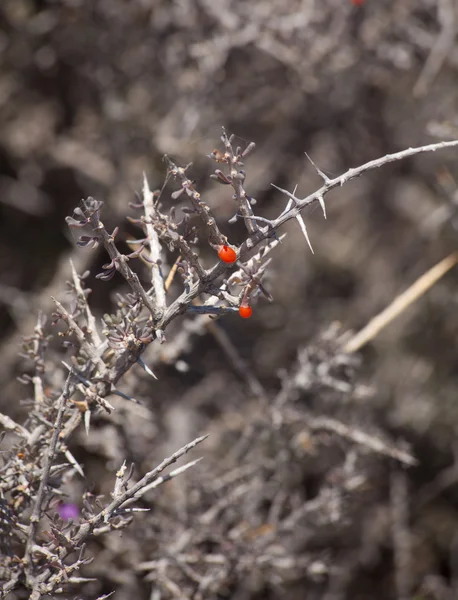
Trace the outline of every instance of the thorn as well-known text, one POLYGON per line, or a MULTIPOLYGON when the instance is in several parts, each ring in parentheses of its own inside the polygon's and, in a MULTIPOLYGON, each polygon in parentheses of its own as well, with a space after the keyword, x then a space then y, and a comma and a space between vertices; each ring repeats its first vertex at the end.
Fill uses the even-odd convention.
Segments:
POLYGON ((143 172, 143 189, 142 191, 144 205, 148 200, 151 201, 152 195, 147 178, 145 172, 143 172))
POLYGON ((278 231, 274 230, 271 235, 272 238, 279 243, 282 243, 283 236, 281 236, 279 237, 277 232, 278 231))
POLYGON ((243 215, 239 213, 237 213, 236 217, 243 219, 249 219, 260 222, 265 223, 271 228, 273 225, 272 221, 263 217, 259 216, 251 215, 243 215))
POLYGON ((282 217, 290 211, 294 204, 293 200, 291 199, 289 199, 287 204, 285 208, 279 216, 278 218, 280 218, 282 217))
POLYGON ((138 357, 137 361, 142 367, 145 371, 145 372, 157 380, 158 379, 152 371, 145 363, 141 357, 138 357))
POLYGON ((299 213, 296 217, 296 218, 300 226, 306 240, 309 246, 312 253, 313 254, 315 253, 314 252, 310 241, 305 223, 301 215, 299 213))
POLYGON ((271 183, 272 186, 287 196, 292 200, 294 204, 297 204, 297 198, 290 192, 289 192, 286 190, 275 185, 276 184, 271 183))
POLYGON ((96 599, 99 600, 106 600, 112 596, 115 592, 116 590, 102 596, 100 596, 96 599))
POLYGON ((69 450, 66 450, 64 454, 68 461, 84 479, 84 473, 82 467, 81 467, 72 454, 69 450))
POLYGON ((90 410, 86 410, 84 414, 84 424, 86 432, 86 435, 89 436, 90 424, 91 415, 91 411, 90 410))
POLYGON ((296 184, 295 186, 292 194, 278 187, 273 184, 270 184, 274 187, 279 190, 286 193, 289 197, 289 199, 287 204, 285 208, 279 216, 278 218, 281 218, 291 210, 291 208, 297 204, 296 196, 295 196, 297 189, 298 185, 296 184))
POLYGON ((322 209, 323 213, 325 219, 327 219, 326 210, 324 199, 324 198, 321 194, 319 197, 318 195, 318 200, 322 209))
POLYGON ((115 410, 115 407, 109 403, 106 399, 107 398, 99 398, 100 402, 104 409, 110 412, 115 410))
POLYGON ((327 176, 314 162, 309 155, 305 152, 305 154, 307 158, 314 168, 317 173, 323 180, 327 185, 330 181, 330 180, 327 176))
POLYGON ((111 394, 116 395, 122 398, 133 402, 137 404, 140 404, 140 402, 136 399, 122 392, 115 389, 111 389, 111 394))
POLYGON ((78 277, 78 275, 73 263, 72 259, 70 259, 70 263, 72 272, 72 276, 74 280, 78 277))
POLYGON ((80 373, 73 367, 64 361, 60 361, 70 373, 71 371, 75 377, 76 376, 79 381, 86 387, 90 387, 90 382, 80 373))

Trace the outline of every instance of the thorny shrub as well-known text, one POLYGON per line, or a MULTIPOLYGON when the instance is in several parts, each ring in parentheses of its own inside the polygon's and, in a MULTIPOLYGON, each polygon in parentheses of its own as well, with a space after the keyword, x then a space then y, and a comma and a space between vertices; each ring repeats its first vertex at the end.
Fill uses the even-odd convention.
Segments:
POLYGON ((243 221, 247 233, 244 242, 236 249, 221 231, 208 203, 203 200, 190 177, 190 165, 181 168, 166 156, 167 179, 177 187, 167 200, 165 187, 152 193, 145 176, 142 193, 132 207, 136 214, 130 220, 142 233, 137 239, 128 239, 129 254, 119 251, 118 228, 109 233, 102 222, 103 203, 89 196, 66 221, 77 235, 77 245, 91 249, 102 245, 109 257, 96 277, 105 282, 120 274, 131 290, 118 297, 117 310, 103 317, 101 330, 89 307, 88 274, 78 275, 75 270, 68 285, 71 301, 65 306, 56 299, 51 325, 64 324, 57 336, 65 350, 55 348, 45 316, 39 315, 34 332, 23 340, 22 354, 30 366, 20 379, 29 389, 27 418, 22 425, 1 414, 5 445, 0 473, 0 528, 2 593, 35 599, 61 593, 76 593, 92 580, 79 572, 90 573, 97 553, 86 545, 93 538, 131 525, 143 544, 131 556, 130 570, 152 583, 152 598, 244 598, 307 583, 310 590, 326 581, 336 590, 351 569, 353 558, 345 555, 341 540, 359 528, 357 513, 373 494, 368 475, 388 467, 393 469, 393 493, 401 515, 405 481, 393 464, 414 465, 416 460, 400 442, 395 443, 371 425, 368 413, 364 430, 338 416, 349 397, 364 398, 369 391, 354 380, 359 358, 344 349, 345 336, 331 326, 314 345, 299 351, 295 366, 281 377, 281 388, 276 397, 270 397, 229 344, 229 351, 243 373, 255 403, 250 422, 238 422, 234 414, 231 427, 223 427, 219 447, 207 453, 205 469, 189 482, 185 502, 140 501, 146 494, 197 464, 197 459, 169 471, 165 470, 206 438, 202 435, 177 450, 152 470, 138 474, 134 465, 119 464, 110 500, 84 489, 77 505, 65 501, 68 482, 83 476, 85 472, 68 447, 72 435, 83 425, 90 440, 94 416, 114 410, 108 398, 115 395, 135 407, 135 377, 129 379, 129 393, 120 389, 124 374, 139 365, 151 378, 156 376, 141 356, 150 344, 184 345, 191 334, 185 323, 200 327, 231 312, 249 318, 259 301, 273 299, 263 282, 273 251, 282 239, 278 231, 287 220, 296 219, 311 249, 308 233, 301 213, 310 203, 320 203, 324 216, 326 193, 371 169, 419 153, 458 144, 454 142, 441 143, 388 155, 331 179, 312 163, 323 182, 319 189, 301 200, 294 192, 279 189, 287 198, 286 208, 272 221, 255 214, 256 201, 245 190, 244 163, 256 146, 236 147, 223 130, 222 145, 208 156, 217 166, 211 178, 230 189, 235 213, 230 222, 243 221), (211 268, 205 268, 197 243, 205 240, 217 260, 211 268), (169 341, 167 329, 172 320, 185 316, 181 339, 169 341), (133 267, 136 258, 150 266, 151 282, 143 282, 133 267), (170 297, 173 278, 181 279, 182 292, 176 298, 170 297), (163 248, 176 258, 168 269, 163 248), (301 484, 307 471, 309 484, 306 490, 301 484))

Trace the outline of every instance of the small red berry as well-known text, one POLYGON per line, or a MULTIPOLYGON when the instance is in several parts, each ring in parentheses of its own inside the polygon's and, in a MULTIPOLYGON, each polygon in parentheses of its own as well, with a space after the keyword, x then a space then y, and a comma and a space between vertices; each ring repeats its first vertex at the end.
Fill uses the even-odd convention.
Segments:
POLYGON ((239 313, 242 318, 250 318, 252 315, 252 311, 253 313, 251 306, 247 305, 243 305, 239 307, 239 313))
POLYGON ((237 260, 237 256, 235 251, 234 250, 234 249, 227 245, 223 245, 219 248, 218 255, 221 261, 228 263, 233 263, 237 260))
POLYGON ((352 4, 355 6, 362 6, 364 4, 365 0, 352 0, 352 4))

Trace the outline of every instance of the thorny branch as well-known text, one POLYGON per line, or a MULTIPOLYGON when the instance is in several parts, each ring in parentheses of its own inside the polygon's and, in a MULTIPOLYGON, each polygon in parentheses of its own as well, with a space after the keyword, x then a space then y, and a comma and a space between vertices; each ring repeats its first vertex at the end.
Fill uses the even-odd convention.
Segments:
POLYGON ((54 429, 45 460, 39 488, 35 499, 34 506, 30 520, 29 533, 25 553, 27 568, 26 573, 29 585, 34 581, 33 570, 32 549, 36 542, 36 535, 42 514, 43 503, 49 478, 51 468, 54 460, 59 436, 62 427, 66 403, 69 400, 71 388, 72 372, 67 377, 64 388, 60 397, 57 402, 57 414, 54 429))
POLYGON ((145 175, 144 174, 143 189, 143 204, 145 212, 145 223, 150 249, 150 257, 152 261, 152 283, 154 290, 155 301, 158 307, 159 311, 163 312, 166 307, 166 297, 163 280, 161 272, 161 248, 158 235, 149 216, 154 214, 155 210, 152 193, 145 175))
MULTIPOLYGON (((402 160, 426 152, 434 152, 440 149, 457 146, 458 140, 454 141, 437 143, 416 148, 412 148, 376 159, 356 168, 349 169, 346 173, 333 179, 326 178, 324 185, 318 190, 306 197, 301 199, 284 189, 277 188, 290 199, 290 203, 277 219, 271 221, 266 227, 259 229, 250 236, 242 245, 239 252, 239 260, 243 261, 262 241, 276 236, 278 229, 287 222, 299 215, 307 207, 317 201, 324 207, 324 196, 333 189, 341 186, 365 173, 395 161, 402 160)), ((182 307, 190 303, 196 296, 205 291, 206 285, 213 282, 227 271, 227 266, 222 263, 218 263, 208 272, 205 282, 200 281, 194 284, 188 292, 184 292, 168 309, 160 323, 162 330, 182 311, 182 307)))
MULTIPOLYGON (((103 523, 109 523, 117 514, 118 510, 131 499, 140 497, 147 491, 145 488, 155 482, 163 471, 196 446, 205 440, 207 436, 201 436, 183 447, 162 462, 154 469, 146 474, 143 478, 130 488, 126 488, 124 492, 115 496, 113 500, 109 505, 82 524, 71 538, 67 539, 67 545, 58 551, 58 557, 60 562, 77 549, 81 548, 88 537, 103 523)), ((45 569, 34 581, 31 600, 37 600, 45 593, 52 593, 57 584, 61 583, 62 575, 58 573, 52 576, 52 569, 45 569)), ((161 484, 175 476, 171 472, 168 477, 162 477, 161 484)), ((54 545, 50 547, 51 553, 59 549, 54 545)), ((195 465, 195 461, 185 466, 188 468, 195 465)), ((183 467, 176 472, 179 474, 184 471, 183 467)))
MULTIPOLYGON (((318 201, 326 217, 324 198, 328 192, 375 168, 422 153, 457 146, 458 141, 445 142, 409 149, 374 160, 334 178, 329 178, 311 161, 324 185, 305 198, 279 188, 288 198, 287 206, 276 219, 270 220, 254 213, 255 200, 245 191, 244 161, 254 149, 254 143, 234 150, 233 141, 223 130, 222 140, 225 151, 214 150, 209 157, 228 170, 216 169, 212 179, 232 188, 235 216, 244 220, 248 236, 236 252, 236 269, 221 260, 208 270, 203 267, 196 247, 199 237, 189 215, 197 215, 205 226, 206 240, 214 251, 229 243, 221 232, 210 208, 187 175, 191 165, 182 168, 166 157, 168 179, 178 181, 180 188, 170 199, 188 198, 191 206, 182 208, 184 218, 177 222, 174 205, 167 214, 159 194, 153 193, 144 178, 142 202, 134 207, 143 210, 141 218, 131 220, 142 228, 146 237, 128 242, 139 247, 128 255, 121 254, 114 241, 119 228, 109 235, 100 218, 102 203, 92 198, 86 199, 67 221, 70 227, 84 231, 76 244, 92 248, 101 243, 111 259, 97 278, 108 280, 119 272, 130 287, 131 293, 119 297, 117 312, 104 317, 103 339, 87 301, 89 291, 74 270, 71 290, 76 300, 76 310, 69 311, 56 299, 55 319, 66 322, 67 330, 61 334, 74 352, 62 392, 58 394, 59 385, 45 374, 44 359, 47 343, 41 318, 33 335, 24 342, 24 355, 35 363, 35 377, 22 377, 22 383, 33 383, 35 400, 28 421, 23 426, 0 414, 0 422, 5 429, 18 435, 20 443, 8 457, 2 471, 5 475, 0 486, 1 499, 13 489, 19 498, 14 504, 33 507, 29 523, 13 523, 25 554, 12 570, 2 593, 13 590, 23 578, 33 600, 60 591, 71 574, 85 564, 84 543, 89 536, 130 524, 131 501, 195 465, 193 461, 165 475, 160 473, 206 438, 201 436, 180 449, 129 488, 132 469, 126 477, 124 466, 119 472, 111 503, 97 512, 92 506, 75 528, 52 525, 50 541, 40 530, 41 521, 53 496, 58 498, 58 491, 49 489, 50 475, 58 477, 70 467, 79 473, 83 472, 64 444, 83 418, 89 433, 91 413, 102 408, 109 412, 114 408, 104 398, 112 393, 133 401, 130 396, 116 389, 115 385, 134 364, 153 374, 142 358, 142 353, 156 338, 163 344, 167 326, 177 317, 187 312, 197 314, 195 321, 200 328, 208 322, 204 315, 224 315, 251 304, 259 295, 272 300, 262 281, 271 259, 265 257, 279 244, 278 231, 289 220, 296 218, 309 245, 310 241, 302 213, 306 207, 318 201), (145 288, 129 263, 136 258, 141 258, 151 265, 151 289, 145 288), (165 281, 161 243, 180 254, 165 281), (170 284, 176 273, 181 277, 184 290, 174 301, 167 303, 170 284), (27 479, 23 477, 21 460, 27 455, 32 457, 41 468, 27 479), (70 465, 53 465, 57 452, 64 453, 70 465), (79 556, 73 564, 63 563, 79 550, 79 556), (77 391, 83 398, 73 398, 77 391), (39 561, 46 556, 45 566, 39 561)), ((272 445, 282 451, 292 443, 298 444, 323 430, 363 448, 409 465, 415 464, 415 459, 407 452, 336 419, 323 416, 314 417, 298 410, 290 400, 298 390, 318 385, 342 394, 348 393, 352 386, 334 374, 332 369, 350 365, 348 355, 341 349, 321 362, 327 367, 314 372, 306 360, 284 386, 267 411, 272 445), (288 426, 299 421, 306 424, 305 438, 290 437, 288 426)), ((326 507, 327 519, 335 519, 341 509, 339 496, 331 489, 325 488, 315 500, 300 502, 281 518, 286 500, 279 492, 273 499, 268 521, 259 532, 229 532, 236 548, 245 536, 265 536, 264 551, 257 556, 257 564, 268 564, 275 569, 304 566, 312 573, 318 568, 306 556, 292 563, 285 557, 277 557, 269 545, 271 531, 290 531, 298 520, 326 507)), ((177 553, 175 559, 180 570, 203 590, 217 588, 229 574, 231 567, 225 557, 216 577, 200 577, 185 553, 177 553)), ((251 493, 258 497, 257 484, 242 482, 217 503, 210 504, 200 520, 201 527, 207 527, 237 499, 251 493)), ((218 336, 232 362, 266 406, 269 399, 257 380, 250 378, 231 343, 218 336)), ((246 446, 254 448, 256 426, 243 433, 240 446, 230 454, 241 457, 246 446)), ((165 588, 181 594, 180 588, 168 577, 162 563, 157 573, 165 588)), ((354 465, 350 460, 339 476, 348 478, 348 490, 355 487, 354 465)), ((283 477, 281 472, 271 472, 272 480, 283 477)), ((263 463, 268 473, 272 463, 263 463)))

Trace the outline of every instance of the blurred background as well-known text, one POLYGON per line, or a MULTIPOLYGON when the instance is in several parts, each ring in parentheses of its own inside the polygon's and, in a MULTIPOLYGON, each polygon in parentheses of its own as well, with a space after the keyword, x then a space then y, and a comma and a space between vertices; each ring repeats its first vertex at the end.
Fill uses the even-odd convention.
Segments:
MULTIPOLYGON (((0 410, 19 419, 26 409, 19 402, 28 392, 15 381, 25 366, 17 355, 21 337, 32 332, 39 310, 51 313, 51 294, 63 298, 71 257, 79 273, 90 268, 91 303, 98 317, 113 307, 113 293, 123 289, 119 279, 106 284, 93 278, 105 261, 104 251, 78 250, 63 218, 88 194, 104 201, 103 221, 110 230, 119 224, 123 237, 133 230, 126 220, 145 171, 152 189, 161 188, 165 179, 164 153, 183 165, 192 162, 191 176, 233 245, 245 239, 242 224, 227 224, 234 211, 229 191, 208 178, 215 165, 205 156, 220 145, 222 125, 242 147, 254 140, 258 149, 246 160, 246 189, 257 201, 256 214, 272 218, 283 210, 286 200, 270 183, 306 195, 321 185, 304 151, 331 177, 390 152, 458 137, 458 89, 457 2, 453 0, 263 0, 35 0, 1 0, 0 11, 0 410)), ((274 254, 266 284, 275 302, 259 301, 249 322, 233 316, 203 324, 190 333, 183 318, 172 323, 169 347, 151 348, 146 357, 160 379, 153 384, 137 371, 126 376, 142 403, 141 409, 120 403, 118 418, 103 417, 88 439, 82 433, 73 447, 97 493, 110 493, 114 473, 126 456, 142 469, 202 432, 214 432, 203 462, 170 497, 181 507, 195 479, 220 477, 212 464, 227 453, 227 432, 242 437, 259 416, 261 403, 277 395, 300 350, 319 347, 323 333, 338 322, 342 331, 359 329, 430 267, 457 248, 457 151, 446 150, 387 165, 329 194, 326 221, 319 209, 305 215, 315 254, 311 254, 296 223, 286 226, 287 237, 274 254), (227 348, 236 348, 239 360, 234 362, 227 348), (186 344, 175 341, 186 330, 186 344)), ((378 458, 366 473, 369 495, 344 519, 349 529, 320 531, 317 540, 304 545, 326 565, 323 574, 295 573, 291 580, 239 577, 224 589, 199 596, 183 592, 185 598, 322 598, 331 599, 458 598, 458 468, 456 464, 458 415, 457 312, 458 274, 455 269, 364 349, 350 390, 332 401, 309 391, 301 401, 318 416, 326 411, 371 432, 370 426, 390 441, 405 440, 420 464, 412 468, 394 467, 390 459, 378 458), (403 545, 395 535, 399 528, 405 533, 403 545)), ((132 528, 116 541, 99 540, 91 573, 97 580, 77 597, 92 598, 116 588, 115 598, 174 598, 134 566, 164 552, 162 544, 135 545, 144 530, 132 528)), ((340 455, 320 462, 320 449, 288 458, 299 467, 290 494, 310 501, 352 448, 339 446, 340 455)), ((203 261, 210 267, 216 257, 202 245, 203 261)), ((171 207, 171 184, 162 197, 171 207)), ((290 556, 300 551, 285 541, 290 556)), ((146 279, 148 270, 139 263, 139 273, 146 279)), ((199 513, 197 500, 187 516, 199 513)), ((70 492, 77 503, 77 486, 70 492)))

